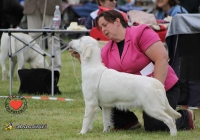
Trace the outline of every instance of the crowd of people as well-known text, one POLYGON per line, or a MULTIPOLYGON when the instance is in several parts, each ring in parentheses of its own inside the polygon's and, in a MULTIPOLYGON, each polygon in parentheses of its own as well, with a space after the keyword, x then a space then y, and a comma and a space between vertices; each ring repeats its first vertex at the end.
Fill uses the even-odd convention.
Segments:
MULTIPOLYGON (((112 9, 119 10, 118 7, 124 5, 129 4, 133 6, 137 3, 137 0, 80 0, 80 4, 76 5, 70 5, 65 8, 69 10, 62 9, 62 3, 67 3, 67 0, 59 0, 58 4, 59 2, 60 8, 60 10, 66 11, 75 10, 76 7, 84 7, 87 3, 92 3, 92 5, 87 5, 92 7, 86 7, 81 10, 84 12, 81 12, 80 8, 79 9, 79 11, 74 11, 73 18, 74 19, 68 18, 65 20, 69 20, 65 22, 69 23, 75 20, 78 21, 78 18, 82 18, 80 13, 87 12, 84 15, 86 28, 91 29, 94 25, 95 24, 94 20, 98 14, 99 12, 98 6, 99 7, 100 7, 100 11, 103 7, 103 9, 112 9), (91 11, 88 9, 94 9, 94 7, 97 9, 89 13, 87 13, 91 11), (93 6, 96 4, 97 6, 93 6)), ((188 0, 152 0, 154 10, 152 11, 155 15, 156 19, 163 19, 168 16, 173 16, 177 14, 178 13, 199 13, 200 1, 200 0, 192 0, 188 1, 188 0)), ((31 10, 27 10, 26 6, 24 6, 24 4, 26 5, 31 1, 27 0, 3 0, 1 1, 0 20, 0 28, 6 28, 20 26, 20 20, 21 22, 23 16, 29 18, 31 14, 26 14, 26 11, 32 11, 35 10, 32 5, 30 9, 31 10)), ((51 9, 51 16, 55 9, 55 4, 53 4, 49 3, 51 4, 47 6, 47 12, 51 9)), ((44 10, 44 6, 40 6, 39 8, 43 7, 43 9, 40 9, 40 13, 43 14, 44 10)), ((47 18, 48 20, 49 13, 45 13, 47 18)), ((27 22, 27 29, 29 25, 30 27, 30 22, 27 22)), ((70 12, 68 16, 71 17, 71 12, 70 12)), ((48 1, 52 1, 52 3, 54 3, 54 1, 50 0, 46 0, 48 1)), ((46 1, 45 0, 40 2, 44 3, 46 1)), ((35 0, 35 2, 41 0, 35 0)), ((38 25, 37 21, 32 23, 37 23, 38 25)), ((65 14, 67 13, 63 13, 63 15, 65 14)))

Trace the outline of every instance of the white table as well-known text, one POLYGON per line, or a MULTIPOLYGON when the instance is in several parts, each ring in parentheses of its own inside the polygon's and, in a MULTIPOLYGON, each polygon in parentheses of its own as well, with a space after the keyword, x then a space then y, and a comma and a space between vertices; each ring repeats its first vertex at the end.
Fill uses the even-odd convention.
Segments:
MULTIPOLYGON (((12 95, 12 84, 11 67, 11 57, 15 56, 13 55, 15 54, 11 54, 11 36, 15 37, 16 38, 24 43, 26 47, 19 51, 23 51, 27 46, 28 48, 28 44, 22 40, 19 39, 15 36, 11 34, 14 33, 32 33, 40 33, 40 34, 37 38, 33 39, 33 41, 37 39, 42 36, 42 41, 43 41, 49 37, 53 38, 52 39, 52 49, 51 54, 47 53, 48 52, 43 51, 44 54, 50 57, 51 57, 51 61, 52 65, 51 69, 52 73, 52 80, 51 82, 52 86, 51 91, 51 95, 54 96, 54 39, 61 40, 64 42, 61 38, 57 38, 55 35, 55 33, 72 33, 76 34, 81 33, 88 33, 91 31, 89 30, 61 30, 43 29, 0 29, 0 31, 5 32, 7 32, 9 36, 9 41, 10 45, 9 50, 9 61, 10 79, 10 95, 12 95)), ((42 43, 42 48, 44 48, 44 43, 42 43)), ((64 50, 66 50, 65 48, 64 50)), ((62 50, 61 52, 63 52, 62 50)))

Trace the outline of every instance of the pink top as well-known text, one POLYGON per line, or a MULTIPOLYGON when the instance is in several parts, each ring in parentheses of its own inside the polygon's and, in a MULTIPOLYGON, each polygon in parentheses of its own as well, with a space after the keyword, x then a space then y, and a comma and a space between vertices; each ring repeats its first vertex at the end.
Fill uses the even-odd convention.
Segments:
MULTIPOLYGON (((121 58, 120 57, 118 47, 115 41, 110 40, 102 49, 101 53, 102 61, 105 65, 106 67, 117 70, 117 71, 141 75, 140 71, 144 68, 151 62, 150 58, 145 55, 145 53, 146 49, 154 43, 160 40, 159 36, 151 28, 146 25, 142 24, 144 25, 134 26, 133 26, 126 28, 126 33, 124 43, 124 47, 121 58)), ((178 80, 178 78, 175 73, 173 69, 168 64, 168 71, 165 83, 165 87, 166 91, 173 87, 178 80)), ((151 76, 153 74, 151 74, 147 76, 151 76)))

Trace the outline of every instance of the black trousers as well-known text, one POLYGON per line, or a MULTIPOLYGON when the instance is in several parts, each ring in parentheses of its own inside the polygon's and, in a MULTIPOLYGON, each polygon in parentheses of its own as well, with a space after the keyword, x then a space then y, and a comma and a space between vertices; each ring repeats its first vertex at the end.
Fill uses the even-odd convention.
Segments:
POLYGON ((127 111, 123 111, 116 109, 118 108, 113 108, 112 113, 112 118, 113 124, 115 129, 124 129, 126 126, 127 125, 137 122, 138 120, 137 116, 132 112, 128 110, 127 111))
MULTIPOLYGON (((166 124, 165 124, 161 121, 155 119, 151 117, 144 112, 143 111, 144 127, 146 131, 160 131, 169 130, 169 129, 166 124)), ((176 108, 180 94, 180 91, 178 83, 175 85, 169 90, 168 90, 166 94, 170 105, 173 109, 177 109, 176 108)), ((182 117, 176 120, 176 125, 177 129, 182 130, 188 130, 190 129, 189 124, 189 114, 187 110, 178 110, 178 111, 182 116, 182 117)))

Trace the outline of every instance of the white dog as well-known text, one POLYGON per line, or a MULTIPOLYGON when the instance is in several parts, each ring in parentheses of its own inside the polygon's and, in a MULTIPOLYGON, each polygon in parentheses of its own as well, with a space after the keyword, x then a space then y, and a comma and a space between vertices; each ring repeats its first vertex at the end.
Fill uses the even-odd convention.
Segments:
MULTIPOLYGON (((23 68, 26 62, 28 62, 29 63, 31 68, 41 68, 48 67, 48 63, 47 62, 42 55, 42 51, 38 44, 34 41, 31 43, 30 43, 33 39, 28 34, 20 33, 11 33, 15 36, 24 42, 28 44, 33 45, 32 47, 33 49, 32 49, 28 47, 26 48, 22 51, 17 54, 15 55, 17 56, 12 57, 12 61, 11 65, 12 69, 12 75, 11 75, 12 77, 14 73, 14 69, 16 65, 17 62, 18 64, 18 70, 23 68), (36 53, 35 49, 36 50, 38 51, 36 53), (39 51, 41 54, 38 53, 39 51), (34 48, 35 50, 33 50, 34 48)), ((7 80, 6 67, 6 60, 9 54, 9 46, 10 48, 9 42, 9 38, 8 33, 4 33, 2 34, 1 43, 1 48, 0 61, 2 69, 2 81, 7 80)), ((11 53, 14 54, 20 50, 25 46, 24 43, 23 43, 17 39, 11 36, 11 53)))
POLYGON ((108 132, 112 124, 111 117, 111 110, 114 106, 122 110, 126 110, 132 107, 140 107, 149 115, 165 123, 169 127, 171 136, 177 135, 177 131, 175 123, 175 119, 179 118, 182 116, 177 112, 170 106, 166 97, 166 93, 163 84, 157 80, 149 77, 119 72, 115 70, 106 68, 101 62, 100 49, 96 40, 88 36, 85 36, 76 40, 72 40, 69 44, 69 48, 79 53, 81 61, 82 83, 82 89, 86 106, 85 110, 85 114, 82 127, 81 134, 85 134, 88 130, 92 129, 92 123, 100 105, 102 108, 103 113, 104 132, 108 132))

